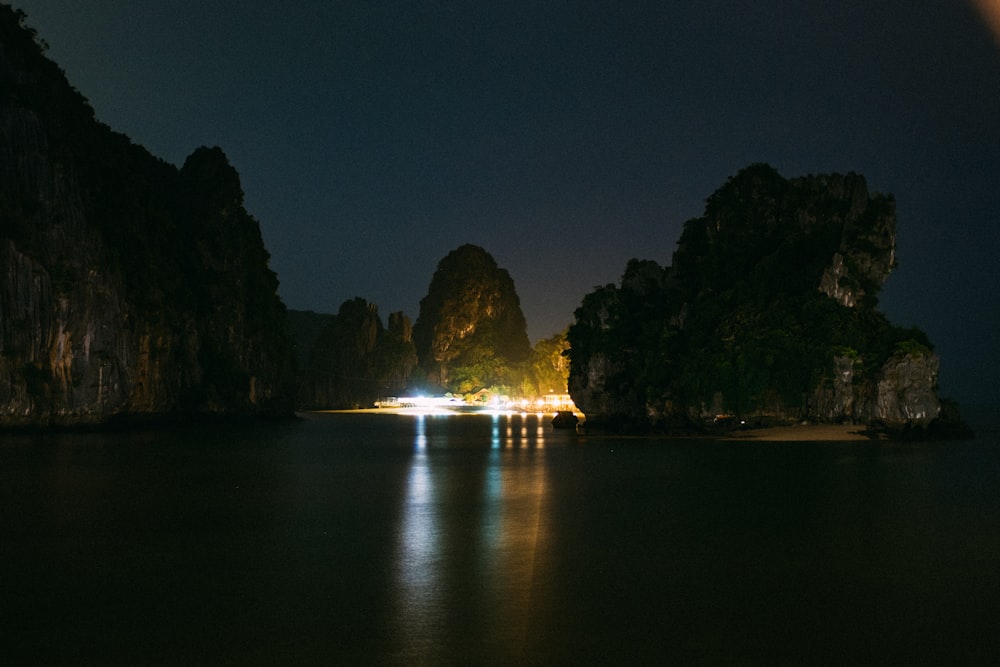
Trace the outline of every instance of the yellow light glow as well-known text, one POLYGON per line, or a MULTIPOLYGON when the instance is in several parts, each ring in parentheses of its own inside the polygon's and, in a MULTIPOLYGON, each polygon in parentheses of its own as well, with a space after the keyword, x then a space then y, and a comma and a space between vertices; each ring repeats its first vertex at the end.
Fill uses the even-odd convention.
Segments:
POLYGON ((984 21, 991 31, 1000 46, 1000 0, 971 0, 972 4, 977 8, 982 16, 984 21))

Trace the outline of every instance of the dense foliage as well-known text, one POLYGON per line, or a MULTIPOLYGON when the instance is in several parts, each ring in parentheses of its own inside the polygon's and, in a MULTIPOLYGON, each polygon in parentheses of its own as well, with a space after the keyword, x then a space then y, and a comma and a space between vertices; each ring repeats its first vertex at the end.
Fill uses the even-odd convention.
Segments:
POLYGON ((531 350, 526 331, 526 324, 512 278, 507 271, 498 267, 492 256, 480 247, 466 244, 451 252, 439 262, 425 297, 420 301, 420 312, 412 331, 420 365, 430 384, 459 393, 467 393, 491 386, 518 387, 523 375, 522 365, 528 361, 531 350))
POLYGON ((566 354, 569 347, 565 332, 538 341, 532 349, 530 372, 527 381, 534 384, 524 393, 529 395, 562 394, 567 393, 567 383, 569 371, 569 360, 566 354))
POLYGON ((605 371, 602 390, 616 403, 619 418, 637 421, 690 419, 712 413, 807 415, 811 394, 832 374, 834 357, 852 358, 856 382, 868 380, 896 352, 931 349, 926 336, 918 330, 894 327, 876 309, 874 295, 892 264, 894 214, 892 198, 867 194, 860 177, 811 177, 788 181, 767 165, 755 165, 740 172, 708 199, 704 217, 687 221, 671 267, 663 268, 651 261, 630 260, 619 285, 602 286, 585 297, 568 332, 571 354, 570 385, 578 404, 584 411, 595 362, 605 371), (832 279, 828 274, 839 256, 846 268, 832 279), (826 294, 818 288, 825 279, 833 285, 826 294))
POLYGON ((551 393, 566 394, 569 365, 565 332, 539 341, 533 349, 528 346, 525 321, 510 276, 481 248, 465 244, 441 261, 421 306, 421 318, 413 328, 404 313, 392 313, 384 329, 375 305, 358 298, 344 302, 336 316, 291 310, 290 321, 304 369, 297 403, 304 408, 339 408, 370 407, 377 399, 419 393, 450 393, 474 401, 499 396, 530 398, 551 393), (424 349, 422 363, 418 366, 418 344, 424 349))

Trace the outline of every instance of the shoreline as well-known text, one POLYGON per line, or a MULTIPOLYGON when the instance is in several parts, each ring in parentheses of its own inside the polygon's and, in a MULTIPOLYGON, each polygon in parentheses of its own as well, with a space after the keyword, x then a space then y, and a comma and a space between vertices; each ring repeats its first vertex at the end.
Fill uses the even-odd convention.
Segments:
POLYGON ((864 424, 796 424, 792 425, 734 431, 723 436, 725 440, 736 440, 778 442, 796 441, 801 442, 832 442, 877 441, 888 440, 886 434, 872 431, 864 424))
MULTIPOLYGON (((753 428, 706 435, 680 435, 676 437, 688 438, 692 437, 719 440, 773 442, 844 442, 881 441, 889 439, 886 434, 872 431, 865 424, 820 424, 808 423, 759 428, 753 428)), ((362 408, 360 409, 328 410, 313 410, 304 412, 327 413, 404 415, 452 415, 456 416, 486 414, 494 414, 490 411, 453 410, 445 408, 430 410, 423 408, 362 408)), ((516 414, 541 415, 547 417, 555 416, 555 412, 533 412, 507 411, 499 410, 497 414, 516 414)))

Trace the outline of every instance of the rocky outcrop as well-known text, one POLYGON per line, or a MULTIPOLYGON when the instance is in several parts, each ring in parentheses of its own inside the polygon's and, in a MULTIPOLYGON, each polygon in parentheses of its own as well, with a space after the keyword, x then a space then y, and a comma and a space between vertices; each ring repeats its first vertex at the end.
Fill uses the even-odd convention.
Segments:
POLYGON ((462 393, 493 385, 511 382, 510 366, 527 361, 531 351, 526 331, 526 324, 512 278, 506 270, 499 267, 493 257, 479 246, 467 244, 452 251, 438 263, 426 296, 420 301, 420 311, 412 332, 420 364, 432 384, 462 393))
POLYGON ((631 260, 619 284, 601 287, 585 297, 570 331, 570 395, 591 424, 607 423, 634 430, 652 428, 695 428, 707 422, 770 423, 805 419, 822 422, 854 422, 894 431, 916 432, 932 428, 945 414, 937 390, 938 359, 923 331, 892 326, 875 308, 877 292, 895 264, 895 219, 893 198, 869 192, 863 177, 855 174, 811 176, 785 180, 767 165, 753 165, 737 174, 707 200, 705 216, 687 222, 669 268, 650 261, 631 260))
POLYGON ((831 214, 843 228, 840 246, 833 254, 820 279, 819 290, 845 306, 852 307, 858 305, 867 293, 874 294, 886 280, 895 263, 895 217, 891 207, 879 207, 873 211, 868 210, 870 198, 865 179, 857 174, 810 177, 791 181, 797 186, 806 189, 821 201, 849 201, 846 210, 840 215, 827 209, 806 214, 806 225, 815 224, 818 215, 825 215, 829 224, 831 214))
POLYGON ((936 393, 939 362, 937 355, 907 353, 893 356, 883 364, 878 381, 873 413, 866 415, 866 421, 881 423, 893 429, 912 427, 926 428, 938 418, 941 412, 941 402, 936 393))
POLYGON ((596 421, 603 417, 618 420, 624 420, 628 423, 636 423, 644 418, 644 407, 637 401, 633 393, 620 391, 620 387, 609 387, 607 383, 620 376, 623 369, 616 366, 616 362, 603 353, 597 353, 589 358, 584 373, 571 374, 569 380, 569 391, 576 406, 586 406, 585 412, 592 416, 592 421, 596 421))
POLYGON ((359 297, 343 302, 335 316, 330 316, 318 333, 310 352, 299 390, 299 407, 310 409, 343 409, 372 407, 378 399, 401 395, 417 362, 409 319, 401 312, 391 313, 388 319, 388 326, 384 327, 376 306, 359 297))
POLYGON ((860 397, 855 386, 855 367, 858 362, 857 358, 846 356, 835 356, 832 361, 832 367, 831 371, 816 388, 813 395, 811 404, 813 417, 819 421, 830 422, 845 420, 854 421, 863 417, 856 412, 856 405, 860 397))
POLYGON ((895 430, 907 428, 927 428, 941 416, 942 408, 941 401, 937 394, 937 382, 939 362, 938 355, 926 351, 895 354, 883 363, 878 372, 868 379, 856 379, 854 370, 861 360, 844 357, 834 357, 833 370, 816 389, 813 395, 808 416, 816 421, 827 422, 843 422, 878 425, 895 430))
POLYGON ((0 367, 0 426, 101 424, 116 418, 153 418, 179 414, 287 414, 291 410, 294 366, 281 303, 256 221, 243 208, 239 177, 219 149, 197 149, 179 171, 97 122, 85 100, 68 85, 60 69, 44 57, 31 31, 21 26, 22 15, 0 5, 0 367))

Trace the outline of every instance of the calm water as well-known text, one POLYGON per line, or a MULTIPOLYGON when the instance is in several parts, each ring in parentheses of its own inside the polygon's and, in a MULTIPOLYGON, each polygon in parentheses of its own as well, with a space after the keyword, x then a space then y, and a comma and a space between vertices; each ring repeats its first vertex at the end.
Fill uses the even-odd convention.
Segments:
POLYGON ((588 437, 555 430, 535 417, 316 414, 292 423, 96 435, 4 436, 0 440, 0 662, 7 664, 917 664, 989 664, 1000 659, 1000 466, 996 415, 978 414, 977 441, 933 444, 704 442, 588 437))

